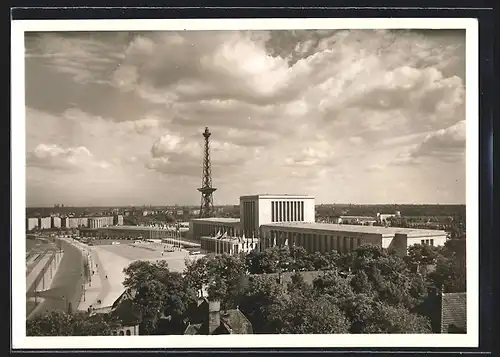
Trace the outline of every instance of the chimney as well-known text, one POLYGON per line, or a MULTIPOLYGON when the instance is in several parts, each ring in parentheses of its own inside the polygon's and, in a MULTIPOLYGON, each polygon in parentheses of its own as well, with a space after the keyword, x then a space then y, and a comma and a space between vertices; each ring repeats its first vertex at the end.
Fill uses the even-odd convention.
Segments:
POLYGON ((210 301, 208 302, 209 306, 209 310, 208 329, 208 333, 209 335, 213 334, 215 330, 219 327, 221 322, 220 315, 220 301, 210 301))

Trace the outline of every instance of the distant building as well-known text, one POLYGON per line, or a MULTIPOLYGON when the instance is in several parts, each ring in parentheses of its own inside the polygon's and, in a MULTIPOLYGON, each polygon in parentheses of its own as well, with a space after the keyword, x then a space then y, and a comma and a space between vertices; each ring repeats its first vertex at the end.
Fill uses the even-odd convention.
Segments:
POLYGON ((200 241, 202 236, 213 236, 220 232, 223 234, 225 233, 229 236, 236 236, 241 235, 240 226, 240 220, 233 218, 215 218, 205 218, 191 219, 190 224, 189 231, 191 239, 198 242, 200 241))
POLYGON ((201 299, 199 302, 197 307, 193 309, 188 320, 188 324, 184 332, 184 335, 210 335, 233 334, 253 334, 253 329, 252 325, 246 316, 238 309, 234 309, 223 311, 221 311, 220 301, 209 301, 206 299, 201 299))
POLYGON ((338 223, 347 224, 356 224, 369 225, 373 225, 376 221, 377 223, 377 219, 376 217, 366 216, 353 216, 343 215, 339 217, 338 223))
POLYGON ((402 228, 394 227, 384 227, 357 225, 314 223, 286 223, 265 224, 261 228, 261 249, 272 246, 295 245, 304 247, 308 252, 329 252, 333 250, 343 253, 347 253, 364 244, 370 244, 393 250, 402 255, 406 254, 409 246, 417 244, 428 244, 438 246, 443 246, 447 239, 446 231, 402 228))
POLYGON ((123 226, 123 215, 117 214, 119 215, 114 215, 113 224, 119 226, 123 226))
POLYGON ((88 218, 86 217, 64 217, 62 220, 62 227, 65 228, 73 228, 88 227, 88 218))
POLYGON ((61 218, 56 216, 51 217, 52 219, 52 228, 61 228, 61 218))
POLYGON ((261 225, 278 222, 315 222, 315 202, 314 197, 303 195, 289 195, 285 194, 279 195, 263 194, 258 195, 240 196, 240 215, 242 232, 247 236, 258 236, 261 225))
MULTIPOLYGON (((213 236, 220 232, 230 237, 241 236, 260 238, 259 249, 265 249, 272 246, 293 245, 302 246, 310 252, 329 252, 333 250, 343 253, 350 252, 358 246, 364 244, 376 245, 389 249, 393 249, 402 254, 406 254, 408 247, 415 244, 428 244, 438 246, 443 246, 447 239, 447 232, 440 230, 418 229, 373 226, 377 219, 388 217, 380 214, 376 217, 364 216, 341 216, 337 223, 352 223, 345 224, 315 223, 314 197, 302 195, 264 195, 240 196, 240 219, 234 218, 214 218, 194 219, 190 221, 190 237, 195 241, 200 241, 202 237, 208 237, 213 236)), ((208 239, 204 244, 210 244, 208 239)))
POLYGON ((26 223, 26 228, 29 232, 30 231, 34 229, 39 227, 39 220, 40 219, 31 217, 32 218, 27 218, 26 223))
POLYGON ((90 228, 99 228, 113 226, 114 221, 114 217, 112 216, 104 216, 102 217, 89 217, 88 219, 88 223, 87 227, 90 228))
POLYGON ((256 239, 241 237, 225 237, 221 235, 219 236, 207 236, 201 238, 201 248, 203 252, 221 254, 238 254, 242 252, 247 253, 253 250, 259 250, 259 240, 255 238, 256 239))
POLYGON ((50 229, 52 226, 52 221, 51 217, 40 217, 39 220, 39 225, 40 229, 50 229))

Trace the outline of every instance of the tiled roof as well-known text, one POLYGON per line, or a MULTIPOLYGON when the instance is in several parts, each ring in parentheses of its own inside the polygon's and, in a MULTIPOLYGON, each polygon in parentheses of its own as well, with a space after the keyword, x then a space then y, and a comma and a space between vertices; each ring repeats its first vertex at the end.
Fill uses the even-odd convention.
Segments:
MULTIPOLYGON (((220 324, 214 332, 213 334, 252 334, 253 330, 252 325, 243 313, 238 309, 231 309, 233 310, 221 311, 220 314, 220 324)), ((195 335, 208 334, 208 322, 209 306, 207 301, 204 298, 203 301, 199 302, 197 308, 190 313, 191 317, 188 319, 191 321, 186 328, 183 335, 195 335)))
POLYGON ((441 333, 461 332, 465 333, 467 329, 466 298, 466 293, 442 293, 441 316, 441 333))

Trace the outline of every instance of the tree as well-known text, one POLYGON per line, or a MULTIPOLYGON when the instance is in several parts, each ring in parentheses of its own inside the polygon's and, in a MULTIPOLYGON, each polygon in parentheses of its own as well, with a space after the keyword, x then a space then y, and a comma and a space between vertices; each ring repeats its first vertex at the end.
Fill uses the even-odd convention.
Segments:
POLYGON ((426 271, 428 266, 436 264, 438 258, 442 256, 442 248, 425 244, 417 244, 409 247, 406 259, 408 263, 410 268, 415 271, 422 270, 422 269, 426 271))
POLYGON ((466 291, 466 284, 465 273, 464 269, 460 269, 457 262, 453 259, 443 257, 437 260, 436 268, 433 272, 429 273, 428 278, 432 285, 441 291, 449 293, 454 292, 462 292, 466 291))
POLYGON ((290 246, 289 250, 291 258, 290 270, 301 271, 309 271, 314 269, 312 260, 310 257, 310 255, 304 247, 300 246, 290 246))
POLYGON ((361 333, 409 333, 413 334, 432 333, 431 329, 430 320, 417 314, 412 313, 402 306, 392 306, 385 304, 382 302, 373 302, 372 307, 371 314, 365 322, 361 333))
POLYGON ((388 252, 380 247, 368 246, 361 246, 349 255, 347 260, 350 264, 351 270, 356 277, 351 283, 355 291, 359 293, 373 294, 379 300, 392 305, 397 305, 402 304, 408 308, 412 308, 423 300, 426 296, 425 282, 417 273, 410 270, 402 257, 396 255, 388 252), (372 290, 365 290, 370 287, 372 290))
POLYGON ((286 334, 324 334, 347 333, 350 325, 348 320, 340 309, 334 303, 331 299, 324 295, 311 300, 309 296, 298 294, 291 297, 284 305, 278 314, 272 316, 280 322, 275 324, 278 326, 277 333, 286 334))
POLYGON ((351 325, 349 329, 350 333, 431 333, 430 321, 426 318, 417 314, 412 313, 402 305, 392 306, 381 301, 377 301, 374 297, 364 294, 357 294, 346 301, 344 312, 350 321, 351 325))
POLYGON ((248 284, 235 299, 236 306, 237 304, 240 310, 245 314, 252 324, 255 333, 276 333, 277 329, 276 324, 276 316, 281 312, 281 304, 283 304, 285 299, 285 289, 277 282, 275 278, 263 275, 259 275, 251 278, 248 284))
POLYGON ((124 271, 126 275, 123 285, 128 289, 133 292, 133 302, 140 312, 142 318, 142 322, 140 327, 144 334, 153 334, 158 325, 158 322, 162 315, 169 316, 175 320, 181 320, 191 304, 196 302, 196 292, 189 286, 180 273, 170 272, 168 268, 168 264, 164 261, 160 261, 154 263, 146 261, 137 261, 130 264, 124 271))
POLYGON ((187 264, 185 272, 185 278, 189 285, 198 290, 207 287, 209 298, 221 301, 222 308, 227 308, 232 307, 232 301, 231 297, 237 295, 241 288, 242 278, 246 271, 246 265, 243 256, 239 255, 231 255, 223 254, 199 259, 192 263, 187 264))
POLYGON ((107 318, 107 315, 99 314, 90 317, 87 312, 79 312, 72 314, 60 311, 53 311, 35 316, 33 319, 27 320, 26 327, 26 332, 27 336, 102 336, 111 335, 112 330, 117 327, 118 321, 107 318))

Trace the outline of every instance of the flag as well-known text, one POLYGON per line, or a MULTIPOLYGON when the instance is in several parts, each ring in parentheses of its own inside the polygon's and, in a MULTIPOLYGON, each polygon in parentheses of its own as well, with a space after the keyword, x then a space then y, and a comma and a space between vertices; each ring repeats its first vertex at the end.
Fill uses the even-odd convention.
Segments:
POLYGON ((224 238, 222 239, 227 238, 227 231, 225 232, 224 233, 221 238, 224 238))
POLYGON ((277 246, 276 245, 276 237, 274 237, 273 240, 273 247, 277 246))
POLYGON ((288 239, 286 239, 284 245, 287 246, 288 246, 288 239))

